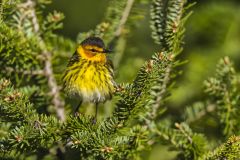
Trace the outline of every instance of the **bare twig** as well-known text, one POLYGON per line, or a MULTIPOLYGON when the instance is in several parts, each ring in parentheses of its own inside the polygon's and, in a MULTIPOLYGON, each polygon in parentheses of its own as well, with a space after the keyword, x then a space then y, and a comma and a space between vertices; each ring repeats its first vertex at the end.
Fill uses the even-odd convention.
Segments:
POLYGON ((54 106, 58 116, 60 120, 64 121, 65 119, 64 106, 64 102, 61 100, 60 95, 59 88, 56 82, 56 80, 53 73, 51 61, 51 53, 49 52, 43 52, 43 56, 44 54, 46 58, 45 65, 45 70, 44 68, 45 75, 48 79, 48 85, 51 90, 50 91, 50 95, 53 97, 52 102, 54 106))
POLYGON ((30 0, 28 0, 28 2, 32 2, 33 6, 32 4, 33 7, 31 8, 33 8, 30 16, 32 17, 32 21, 34 30, 34 32, 37 32, 35 33, 39 32, 40 27, 39 26, 37 18, 34 7, 35 7, 35 3, 30 0))
MULTIPOLYGON (((44 75, 45 75, 48 81, 48 85, 50 89, 49 93, 53 98, 52 97, 52 102, 53 104, 58 117, 61 121, 64 121, 65 119, 64 106, 64 101, 61 99, 59 89, 60 88, 57 84, 56 80, 54 76, 51 60, 52 58, 52 53, 49 51, 48 50, 45 43, 43 39, 39 35, 39 47, 40 45, 42 52, 43 57, 44 55, 45 66, 43 72, 44 70, 44 75)), ((31 13, 29 16, 31 17, 34 30, 35 33, 38 34, 40 30, 40 26, 36 15, 35 6, 35 2, 31 0, 27 0, 26 3, 21 4, 20 8, 21 7, 30 9, 29 8, 30 6, 31 13)))
MULTIPOLYGON (((128 18, 132 7, 134 3, 134 0, 128 0, 124 10, 122 14, 122 16, 116 30, 114 34, 114 37, 118 38, 121 35, 128 18)), ((116 53, 113 60, 115 68, 116 66, 117 68, 121 60, 124 53, 126 42, 126 40, 125 42, 123 38, 121 41, 123 46, 121 47, 122 49, 117 51, 116 53)))
POLYGON ((134 0, 128 0, 128 1, 124 10, 119 24, 114 34, 115 37, 119 37, 121 34, 125 24, 129 15, 134 2, 134 0))

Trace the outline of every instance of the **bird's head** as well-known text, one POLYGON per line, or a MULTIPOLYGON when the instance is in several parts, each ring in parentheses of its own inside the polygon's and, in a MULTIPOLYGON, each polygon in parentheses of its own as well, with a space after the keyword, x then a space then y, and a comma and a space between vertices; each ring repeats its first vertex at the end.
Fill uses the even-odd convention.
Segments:
POLYGON ((96 61, 106 61, 106 54, 111 52, 109 51, 111 50, 106 49, 104 43, 102 39, 98 37, 90 37, 81 42, 81 43, 77 49, 77 51, 80 55, 82 57, 89 60, 96 61))

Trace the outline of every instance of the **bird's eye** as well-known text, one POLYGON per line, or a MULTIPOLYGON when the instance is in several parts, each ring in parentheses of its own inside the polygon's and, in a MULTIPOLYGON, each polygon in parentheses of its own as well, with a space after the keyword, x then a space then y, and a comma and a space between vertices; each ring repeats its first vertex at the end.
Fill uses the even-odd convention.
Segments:
POLYGON ((96 52, 96 50, 94 49, 89 49, 93 52, 96 52))

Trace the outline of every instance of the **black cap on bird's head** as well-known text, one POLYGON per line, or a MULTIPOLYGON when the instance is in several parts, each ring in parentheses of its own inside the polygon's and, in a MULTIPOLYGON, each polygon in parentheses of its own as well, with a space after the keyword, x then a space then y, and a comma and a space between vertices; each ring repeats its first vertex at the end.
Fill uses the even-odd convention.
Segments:
POLYGON ((81 45, 84 46, 95 46, 103 49, 102 53, 103 52, 106 53, 110 53, 111 51, 105 48, 105 45, 102 39, 98 37, 90 37, 81 42, 81 45))
POLYGON ((82 46, 89 45, 96 46, 100 48, 105 48, 105 45, 102 39, 98 37, 91 37, 87 38, 83 41, 81 43, 82 46))

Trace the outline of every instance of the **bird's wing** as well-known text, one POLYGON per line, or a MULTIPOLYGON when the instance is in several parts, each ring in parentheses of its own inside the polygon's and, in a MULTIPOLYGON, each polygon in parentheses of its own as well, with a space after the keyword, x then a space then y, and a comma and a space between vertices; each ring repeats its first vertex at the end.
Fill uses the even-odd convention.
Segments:
POLYGON ((114 69, 113 62, 109 59, 107 59, 107 64, 110 72, 112 76, 113 78, 114 76, 114 69))
POLYGON ((80 60, 80 56, 77 52, 76 50, 75 52, 70 59, 68 63, 67 67, 72 66, 74 63, 79 61, 80 60))
POLYGON ((114 68, 113 64, 112 60, 111 60, 107 58, 107 63, 113 70, 114 68))

